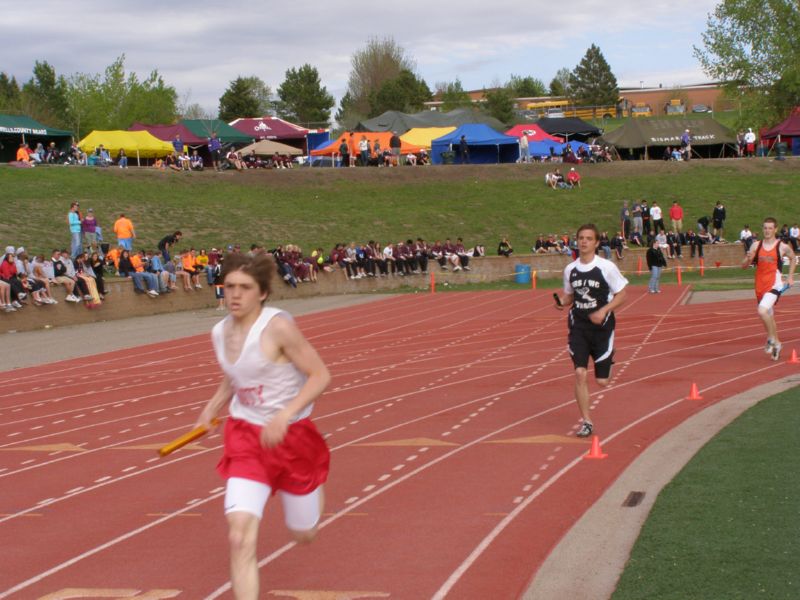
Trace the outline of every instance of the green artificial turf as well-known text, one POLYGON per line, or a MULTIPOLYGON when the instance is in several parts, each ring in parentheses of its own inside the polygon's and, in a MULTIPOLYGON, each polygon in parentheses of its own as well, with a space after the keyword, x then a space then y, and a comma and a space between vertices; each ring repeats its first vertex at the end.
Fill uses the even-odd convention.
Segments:
POLYGON ((763 401, 743 414, 708 443, 660 494, 634 548, 612 600, 795 600, 800 597, 800 570, 797 565, 800 554, 800 436, 797 431, 797 408, 800 401, 800 388, 795 388, 763 401))

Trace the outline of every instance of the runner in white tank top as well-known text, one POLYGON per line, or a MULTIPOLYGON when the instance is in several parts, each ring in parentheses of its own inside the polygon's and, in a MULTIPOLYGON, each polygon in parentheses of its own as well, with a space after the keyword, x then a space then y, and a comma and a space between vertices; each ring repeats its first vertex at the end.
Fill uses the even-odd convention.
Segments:
POLYGON ((225 301, 230 315, 213 328, 212 339, 216 355, 223 372, 222 382, 199 416, 196 425, 209 427, 213 419, 230 403, 230 416, 225 425, 225 451, 217 469, 227 480, 225 510, 228 521, 231 558, 231 581, 236 598, 259 598, 259 579, 256 544, 263 508, 271 494, 278 492, 283 502, 286 524, 298 542, 310 542, 315 535, 323 504, 323 484, 328 474, 329 452, 324 441, 309 418, 313 405, 330 381, 330 374, 316 351, 304 337, 288 313, 263 305, 268 296, 276 265, 268 255, 249 256, 233 254, 226 257, 223 267, 225 301))

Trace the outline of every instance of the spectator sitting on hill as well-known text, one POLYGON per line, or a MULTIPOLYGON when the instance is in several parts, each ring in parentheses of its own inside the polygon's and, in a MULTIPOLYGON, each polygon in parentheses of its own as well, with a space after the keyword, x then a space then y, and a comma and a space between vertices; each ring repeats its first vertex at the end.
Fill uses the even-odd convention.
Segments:
POLYGON ((190 159, 190 165, 192 170, 198 171, 202 171, 204 168, 204 163, 202 157, 199 155, 197 150, 194 150, 190 159))
POLYGON ((569 172, 567 176, 567 182, 570 187, 576 187, 581 188, 581 177, 574 167, 571 167, 569 172))
POLYGON ((671 160, 676 161, 683 161, 683 155, 678 147, 674 147, 672 151, 671 156, 671 160))
POLYGON ((655 238, 659 245, 659 248, 667 252, 668 258, 673 258, 673 257, 670 251, 670 247, 668 243, 666 234, 664 229, 660 229, 656 235, 655 238))
POLYGON ((669 247, 670 253, 673 258, 682 259, 682 249, 680 237, 679 235, 672 231, 668 231, 666 235, 667 243, 669 247))
POLYGON ((410 166, 416 166, 417 164, 417 157, 414 153, 410 152, 409 152, 406 157, 406 164, 410 166))
POLYGON ((507 238, 508 237, 503 236, 499 244, 497 252, 500 256, 510 257, 513 253, 513 249, 507 238))
POLYGON ((231 148, 226 155, 226 159, 223 164, 223 168, 234 168, 238 171, 242 171, 244 169, 244 165, 236 151, 231 148))

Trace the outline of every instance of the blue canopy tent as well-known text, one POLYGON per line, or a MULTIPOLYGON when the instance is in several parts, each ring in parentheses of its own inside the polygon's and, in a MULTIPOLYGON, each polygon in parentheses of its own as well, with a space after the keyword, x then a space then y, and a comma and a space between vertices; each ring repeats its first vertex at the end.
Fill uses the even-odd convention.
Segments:
POLYGON ((565 144, 546 140, 538 142, 529 142, 529 150, 530 156, 534 158, 556 156, 562 156, 565 146, 569 145, 576 155, 581 147, 585 147, 589 150, 589 145, 584 143, 573 140, 565 144))
POLYGON ((517 138, 505 135, 484 124, 465 124, 446 135, 431 141, 431 163, 436 164, 443 164, 442 154, 449 151, 456 151, 456 164, 461 160, 457 152, 461 137, 464 136, 468 145, 470 162, 476 164, 499 163, 515 163, 519 158, 519 142, 517 138))

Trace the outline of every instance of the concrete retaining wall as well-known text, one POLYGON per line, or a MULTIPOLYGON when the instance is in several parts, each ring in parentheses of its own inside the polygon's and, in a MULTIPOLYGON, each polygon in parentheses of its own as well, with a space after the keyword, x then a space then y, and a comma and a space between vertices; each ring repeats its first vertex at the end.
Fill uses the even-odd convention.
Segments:
MULTIPOLYGON (((110 293, 101 307, 90 310, 79 304, 65 302, 63 288, 57 287, 54 293, 60 304, 40 307, 30 305, 14 313, 0 313, 0 332, 22 331, 164 313, 203 309, 216 306, 213 290, 206 286, 199 290, 190 292, 179 290, 156 298, 134 293, 130 280, 118 280, 111 278, 106 281, 110 293)), ((435 274, 437 287, 446 281, 453 284, 513 280, 517 265, 527 265, 537 272, 538 279, 560 277, 564 267, 570 261, 569 257, 558 255, 520 255, 509 258, 492 256, 471 260, 471 272, 442 271, 431 261, 429 270, 435 274)), ((326 295, 369 293, 396 290, 429 289, 430 275, 416 275, 407 277, 366 278, 358 280, 347 280, 342 270, 331 273, 320 273, 317 283, 301 283, 296 290, 276 280, 272 299, 282 299, 326 295)), ((705 268, 713 268, 717 261, 726 266, 738 266, 744 253, 740 244, 705 246, 705 268)), ((623 271, 636 273, 640 258, 645 272, 644 250, 626 250, 623 260, 618 263, 623 271)), ((684 267, 698 268, 699 260, 688 258, 688 248, 684 248, 686 256, 679 263, 684 267)))

